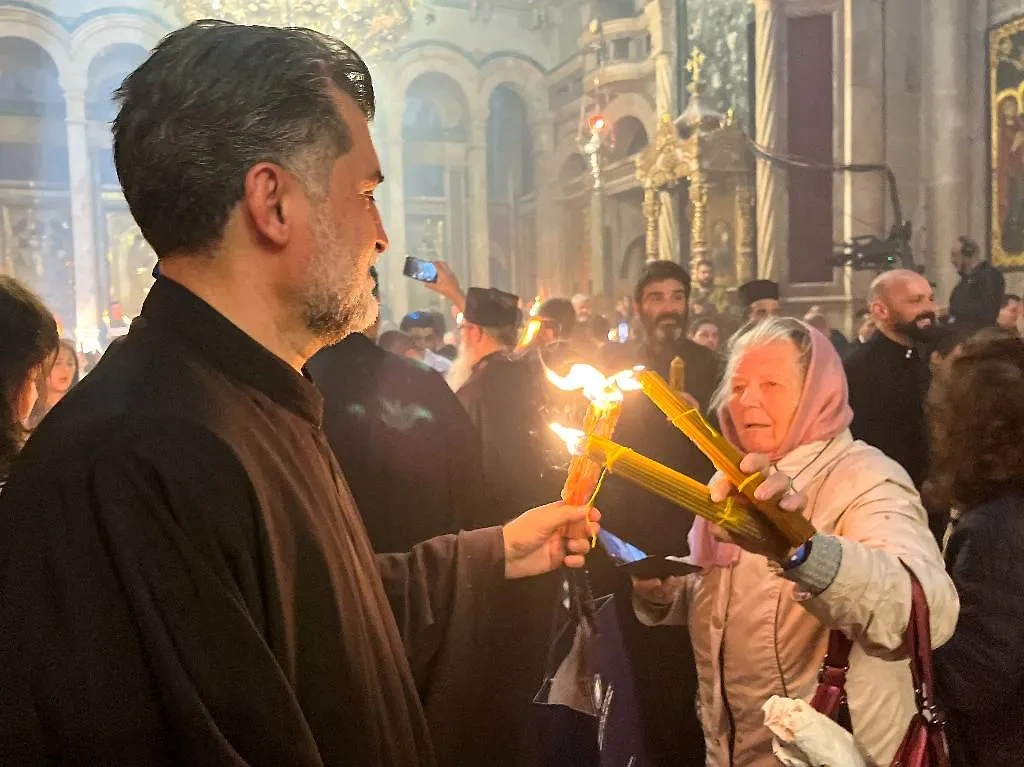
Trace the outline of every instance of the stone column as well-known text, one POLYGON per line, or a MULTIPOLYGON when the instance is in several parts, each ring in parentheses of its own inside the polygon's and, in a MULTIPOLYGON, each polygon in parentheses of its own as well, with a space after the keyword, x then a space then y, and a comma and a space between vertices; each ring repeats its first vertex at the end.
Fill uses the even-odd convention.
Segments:
POLYGON ((965 74, 969 71, 968 38, 973 0, 934 0, 924 5, 926 44, 924 48, 924 101, 921 144, 926 156, 924 161, 925 195, 925 248, 930 277, 937 283, 936 300, 940 305, 946 303, 957 278, 948 255, 958 235, 966 233, 969 220, 971 175, 970 160, 970 82, 965 74))
MULTIPOLYGON (((783 69, 786 19, 779 0, 755 0, 755 57, 756 61, 755 88, 755 139, 760 145, 777 151, 784 150, 781 112, 784 105, 783 69)), ((780 166, 758 158, 756 170, 757 226, 757 277, 782 281, 786 272, 784 215, 785 176, 780 166)))
POLYGON ((568 289, 568 271, 562 238, 560 215, 555 202, 557 183, 553 154, 553 138, 550 123, 545 120, 533 122, 532 130, 534 153, 535 205, 535 225, 536 229, 535 244, 538 277, 542 287, 551 295, 564 295, 568 289))
POLYGON ((400 103, 391 103, 386 107, 389 118, 385 146, 385 165, 384 169, 388 198, 388 207, 385 220, 390 243, 389 251, 381 261, 379 269, 382 280, 383 301, 389 308, 393 320, 397 323, 410 310, 409 291, 409 280, 403 276, 404 261, 408 251, 406 232, 404 177, 404 143, 402 133, 402 119, 403 109, 400 103))
POLYGON ((486 142, 487 114, 474 114, 471 124, 471 133, 467 159, 468 171, 470 242, 470 273, 463 288, 474 287, 491 287, 490 266, 490 242, 489 229, 486 142))
MULTIPOLYGON (((887 81, 883 70, 887 63, 882 4, 845 0, 843 10, 842 117, 842 162, 847 163, 867 163, 878 164, 886 162, 886 94, 883 89, 887 81)), ((878 173, 846 173, 841 176, 842 192, 842 235, 844 242, 861 235, 887 236, 887 197, 884 177, 878 173)), ((843 291, 846 299, 843 327, 852 328, 855 297, 865 297, 873 272, 858 272, 846 267, 843 274, 843 291)))
POLYGON ((590 270, 591 282, 591 293, 595 296, 603 296, 607 290, 606 280, 608 255, 604 235, 605 227, 606 203, 604 190, 596 182, 591 189, 590 206, 590 235, 591 266, 590 270))
MULTIPOLYGON (((674 15, 667 0, 652 0, 645 7, 652 44, 652 57, 655 67, 655 107, 659 120, 667 115, 671 120, 680 113, 681 105, 677 103, 676 95, 674 15)), ((658 215, 658 258, 665 260, 679 261, 679 229, 675 193, 671 190, 663 190, 657 193, 659 198, 658 215)))
POLYGON ((79 347, 85 351, 99 351, 99 319, 102 308, 99 301, 96 219, 96 201, 87 131, 85 83, 64 84, 65 93, 67 144, 69 163, 71 223, 73 236, 75 309, 74 334, 79 347))

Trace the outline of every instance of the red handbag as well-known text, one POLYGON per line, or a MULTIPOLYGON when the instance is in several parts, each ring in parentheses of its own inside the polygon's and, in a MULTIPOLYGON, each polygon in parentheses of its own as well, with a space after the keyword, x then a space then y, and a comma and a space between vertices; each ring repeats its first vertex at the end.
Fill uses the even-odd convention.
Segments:
MULTIPOLYGON (((891 767, 949 767, 950 763, 943 734, 944 718, 933 698, 934 689, 928 603, 923 588, 912 571, 904 565, 911 579, 912 604, 904 645, 910 658, 910 665, 915 692, 917 710, 895 755, 891 767)), ((840 631, 830 631, 827 653, 819 677, 819 682, 810 706, 852 732, 845 686, 853 642, 840 631)))

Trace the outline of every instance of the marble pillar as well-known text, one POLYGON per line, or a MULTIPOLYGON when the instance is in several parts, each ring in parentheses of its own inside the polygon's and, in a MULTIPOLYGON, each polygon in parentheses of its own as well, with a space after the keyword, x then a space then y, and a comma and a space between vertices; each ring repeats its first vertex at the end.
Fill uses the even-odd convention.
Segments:
POLYGON ((535 191, 535 239, 537 273, 540 291, 546 295, 564 295, 568 290, 568 266, 562 244, 559 213, 555 203, 557 184, 553 154, 553 138, 550 123, 546 121, 536 121, 532 126, 535 191))
POLYGON ((99 295, 97 251, 98 241, 96 229, 96 202, 91 158, 89 151, 86 111, 85 83, 65 84, 67 145, 69 166, 71 219, 74 247, 73 251, 75 307, 74 332, 76 342, 83 351, 99 351, 99 315, 107 306, 100 306, 99 295))
MULTIPOLYGON (((655 68, 655 109, 658 116, 668 115, 673 118, 680 113, 681 105, 677 103, 676 93, 674 11, 666 0, 652 0, 645 7, 652 44, 652 57, 655 68)), ((679 262, 679 228, 676 195, 674 189, 657 192, 659 197, 658 214, 658 258, 679 262)))
POLYGON ((408 253, 404 181, 404 147, 401 116, 404 112, 400 104, 392 103, 387 108, 387 114, 394 116, 388 123, 385 144, 384 173, 386 181, 388 200, 385 222, 390 242, 389 250, 381 260, 379 271, 382 282, 382 297, 394 322, 398 323, 410 309, 409 288, 409 279, 403 276, 404 259, 408 253))
POLYGON ((922 126, 923 171, 926 208, 924 222, 925 253, 930 277, 936 284, 936 302, 945 305, 958 277, 950 262, 949 253, 959 235, 968 233, 972 171, 970 165, 971 83, 966 74, 969 70, 969 35, 973 0, 932 0, 924 6, 925 27, 928 44, 924 46, 924 100, 922 126))
POLYGON ((489 227, 486 140, 487 114, 477 114, 472 117, 470 143, 467 156, 469 197, 470 249, 469 259, 470 273, 463 286, 490 287, 490 244, 489 227))
MULTIPOLYGON (((886 163, 886 103, 885 83, 886 52, 883 4, 845 0, 843 9, 842 114, 844 123, 842 133, 842 163, 886 163)), ((844 242, 861 235, 887 236, 887 212, 888 202, 884 176, 879 173, 846 173, 839 177, 842 188, 842 237, 844 242)), ((847 302, 844 308, 843 327, 852 327, 855 297, 865 295, 873 273, 856 273, 849 268, 843 270, 843 292, 847 302)))
MULTIPOLYGON (((756 63, 755 86, 755 139, 759 144, 776 152, 785 152, 782 114, 785 110, 784 55, 786 19, 780 0, 755 0, 755 55, 756 63)), ((785 177, 783 168, 759 158, 756 167, 757 231, 757 277, 783 282, 787 271, 785 260, 785 177)))

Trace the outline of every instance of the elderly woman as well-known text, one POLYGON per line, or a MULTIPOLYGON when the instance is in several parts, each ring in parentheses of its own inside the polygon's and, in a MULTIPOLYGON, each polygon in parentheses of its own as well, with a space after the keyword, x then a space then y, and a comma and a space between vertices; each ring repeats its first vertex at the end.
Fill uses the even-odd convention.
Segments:
MULTIPOLYGON (((772 695, 811 699, 831 629, 839 629, 855 641, 847 685, 854 737, 878 764, 890 763, 915 709, 911 678, 901 650, 911 605, 911 584, 903 563, 912 570, 928 594, 933 642, 940 643, 951 635, 958 612, 957 594, 947 574, 914 485, 901 467, 872 446, 852 440, 846 380, 837 352, 823 335, 795 319, 770 318, 740 331, 732 342, 727 371, 715 401, 725 435, 748 454, 742 467, 747 471, 762 470, 770 476, 757 491, 760 498, 780 498, 783 509, 805 515, 819 531, 810 542, 779 562, 770 561, 748 540, 729 541, 724 533, 699 520, 691 533, 691 554, 704 573, 675 581, 640 581, 635 584, 635 605, 640 621, 652 625, 688 622, 698 669, 700 711, 708 750, 707 765, 740 767, 777 765, 760 706, 772 695)), ((734 490, 718 475, 712 483, 712 496, 719 500, 734 490)))
POLYGON ((958 507, 960 513, 946 548, 946 561, 963 603, 954 637, 934 654, 936 688, 949 720, 947 731, 954 766, 1017 767, 1024 763, 1024 571, 1024 355, 1024 341, 1008 332, 990 329, 965 342, 962 349, 941 365, 929 395, 928 405, 932 435, 932 487, 937 505, 958 507))

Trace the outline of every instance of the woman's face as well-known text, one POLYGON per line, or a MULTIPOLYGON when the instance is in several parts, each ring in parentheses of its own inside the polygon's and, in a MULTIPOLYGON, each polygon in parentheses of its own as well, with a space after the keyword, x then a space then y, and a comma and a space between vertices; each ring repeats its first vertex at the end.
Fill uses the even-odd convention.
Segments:
POLYGON ((74 353, 62 345, 59 350, 47 380, 47 385, 50 392, 63 395, 72 385, 75 373, 75 357, 74 353))
POLYGON ((800 370, 798 349, 792 342, 782 341, 751 349, 745 352, 739 362, 732 380, 728 407, 731 418, 739 434, 740 448, 749 453, 773 454, 782 444, 793 420, 802 394, 804 377, 800 370))

